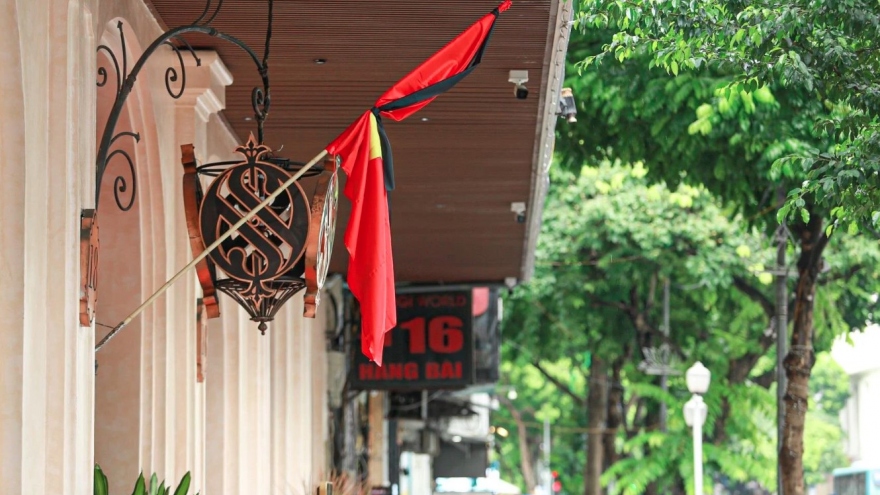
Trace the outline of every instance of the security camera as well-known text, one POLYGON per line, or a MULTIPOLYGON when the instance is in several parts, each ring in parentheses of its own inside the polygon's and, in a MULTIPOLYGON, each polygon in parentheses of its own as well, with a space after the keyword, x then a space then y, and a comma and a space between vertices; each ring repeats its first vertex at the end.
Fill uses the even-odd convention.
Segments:
POLYGON ((516 98, 521 100, 527 98, 529 92, 525 85, 528 80, 528 70, 511 70, 509 74, 509 82, 514 83, 514 94, 516 98))
POLYGON ((515 215, 515 219, 517 223, 526 223, 526 206, 524 202, 512 202, 511 205, 511 210, 515 215))
POLYGON ((577 123, 576 113, 577 115, 577 110, 573 94, 571 88, 562 88, 560 94, 559 115, 563 116, 569 124, 577 123))

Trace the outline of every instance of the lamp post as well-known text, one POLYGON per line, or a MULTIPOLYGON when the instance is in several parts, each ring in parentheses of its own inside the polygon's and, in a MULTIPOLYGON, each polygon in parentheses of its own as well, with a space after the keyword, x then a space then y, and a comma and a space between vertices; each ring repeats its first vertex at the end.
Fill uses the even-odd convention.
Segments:
POLYGON ((698 362, 686 371, 687 388, 693 394, 690 400, 684 405, 684 413, 686 424, 692 428, 694 447, 694 495, 702 495, 703 491, 702 429, 707 413, 707 407, 704 402, 702 396, 708 389, 711 377, 711 373, 702 363, 698 362))

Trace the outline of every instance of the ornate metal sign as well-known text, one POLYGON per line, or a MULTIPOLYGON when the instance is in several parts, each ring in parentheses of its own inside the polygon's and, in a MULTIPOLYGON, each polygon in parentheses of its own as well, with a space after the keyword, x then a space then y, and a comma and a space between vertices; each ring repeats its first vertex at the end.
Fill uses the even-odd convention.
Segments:
POLYGON ((197 257, 269 197, 275 195, 270 203, 219 245, 204 262, 196 265, 204 297, 205 313, 209 319, 220 315, 215 289, 226 293, 247 310, 252 320, 260 323, 259 328, 262 333, 283 304, 299 291, 306 287, 304 316, 314 318, 321 290, 326 278, 333 246, 337 210, 339 157, 326 158, 323 168, 310 175, 318 175, 311 207, 298 181, 284 191, 279 188, 291 178, 289 171, 301 165, 273 156, 269 147, 257 144, 252 134, 246 145, 236 148, 245 160, 216 162, 198 166, 192 144, 181 146, 184 175, 182 184, 187 225, 192 251, 197 257), (214 178, 204 192, 199 176, 214 178))
POLYGON ((327 275, 334 242, 338 199, 338 175, 339 157, 335 156, 327 159, 324 163, 325 173, 319 176, 312 202, 311 215, 311 227, 306 249, 306 265, 305 269, 306 291, 304 298, 304 317, 315 318, 317 306, 320 302, 319 294, 327 275))
MULTIPOLYGON (((306 285, 301 277, 304 269, 296 267, 303 257, 310 228, 308 201, 300 185, 296 182, 210 254, 211 259, 229 278, 217 281, 216 287, 231 296, 249 312, 252 320, 260 323, 259 328, 263 333, 282 304, 306 285)), ((211 244, 280 187, 290 176, 285 170, 267 161, 270 149, 263 145, 257 145, 252 134, 246 145, 236 149, 245 159, 222 172, 209 187, 202 202, 200 214, 200 235, 205 246, 211 244)))
POLYGON ((99 231, 97 221, 96 211, 92 209, 83 210, 81 217, 80 260, 81 281, 80 286, 80 325, 85 326, 91 326, 95 316, 97 285, 97 270, 99 246, 99 231))
MULTIPOLYGON (((220 31, 211 24, 220 12, 223 1, 206 0, 203 13, 190 24, 170 29, 148 44, 137 60, 129 61, 122 21, 115 24, 119 34, 119 54, 115 53, 109 45, 98 45, 97 52, 105 56, 98 59, 97 84, 100 88, 114 81, 116 94, 99 142, 96 155, 95 210, 83 210, 81 223, 80 260, 82 277, 80 295, 80 324, 89 325, 94 321, 97 283, 98 231, 95 215, 100 203, 103 178, 112 159, 121 157, 127 166, 128 174, 121 174, 114 178, 113 195, 120 210, 127 211, 132 208, 137 196, 137 175, 133 158, 126 149, 116 146, 117 139, 130 137, 140 142, 140 134, 130 131, 117 131, 116 126, 121 116, 127 99, 134 89, 135 81, 151 56, 161 48, 170 48, 177 57, 178 67, 170 66, 165 71, 165 89, 173 99, 181 98, 186 88, 186 67, 182 56, 187 51, 199 66, 202 62, 183 35, 198 34, 219 38, 240 47, 254 63, 263 85, 252 89, 251 98, 259 141, 263 141, 263 126, 268 115, 271 101, 269 86, 269 46, 272 34, 273 0, 267 0, 266 42, 262 59, 243 41, 220 31)), ((205 251, 204 239, 199 238, 197 208, 202 192, 194 171, 195 163, 190 149, 189 157, 185 157, 184 198, 191 246, 196 254, 205 251)), ((216 318, 220 313, 214 288, 214 267, 210 261, 198 264, 198 276, 204 295, 206 316, 216 318)), ((127 323, 121 323, 96 346, 97 351, 127 323)), ((303 206, 303 216, 308 217, 303 206)))

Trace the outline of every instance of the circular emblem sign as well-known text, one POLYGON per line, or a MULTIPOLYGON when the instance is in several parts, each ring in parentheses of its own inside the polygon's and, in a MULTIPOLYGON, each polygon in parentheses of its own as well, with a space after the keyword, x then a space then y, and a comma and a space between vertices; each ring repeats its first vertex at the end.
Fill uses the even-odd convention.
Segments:
MULTIPOLYGON (((253 299, 257 306, 263 297, 273 297, 274 291, 267 282, 286 274, 303 256, 309 232, 309 209, 306 196, 299 184, 295 183, 280 194, 277 198, 218 247, 210 256, 214 263, 229 276, 248 284, 242 295, 253 299)), ((238 148, 248 160, 228 169, 216 179, 205 193, 200 212, 200 231, 205 244, 209 245, 229 230, 231 226, 244 217, 281 186, 290 177, 282 168, 256 159, 269 150, 263 146, 254 147, 252 140, 247 147, 238 148)))

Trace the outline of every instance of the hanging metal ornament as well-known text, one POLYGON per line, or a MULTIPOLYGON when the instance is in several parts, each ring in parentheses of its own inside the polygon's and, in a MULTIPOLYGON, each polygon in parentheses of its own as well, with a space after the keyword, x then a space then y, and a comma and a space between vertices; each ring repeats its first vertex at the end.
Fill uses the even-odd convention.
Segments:
POLYGON ((312 202, 311 215, 311 227, 306 249, 306 292, 304 296, 304 316, 314 319, 320 299, 320 291, 325 283, 333 247, 337 214, 338 194, 338 169, 340 162, 338 155, 327 159, 324 163, 325 172, 319 176, 312 202))
MULTIPOLYGON (((183 58, 187 53, 192 56, 196 66, 201 66, 201 60, 191 43, 193 35, 213 37, 235 45, 245 52, 246 58, 253 61, 263 86, 252 89, 252 104, 257 121, 258 140, 263 140, 263 126, 270 108, 268 61, 272 29, 274 1, 267 0, 267 19, 264 54, 261 59, 255 51, 243 41, 211 25, 222 9, 223 1, 206 0, 202 14, 190 23, 169 29, 147 45, 136 60, 130 60, 126 44, 126 30, 121 20, 116 23, 120 48, 116 52, 107 44, 98 45, 97 86, 114 88, 116 95, 106 120, 96 152, 94 208, 82 211, 80 253, 81 263, 80 324, 89 327, 94 319, 97 296, 97 260, 99 251, 97 213, 106 202, 101 202, 101 191, 108 168, 113 161, 121 162, 123 173, 113 177, 113 194, 116 205, 121 211, 130 211, 134 206, 139 188, 136 161, 131 153, 119 145, 124 138, 140 142, 141 134, 132 130, 116 130, 117 126, 139 75, 148 65, 148 61, 156 51, 171 50, 178 65, 167 67, 164 80, 167 93, 172 99, 180 99, 186 90, 187 68, 183 58)), ((213 290, 213 280, 205 275, 213 272, 210 261, 199 262, 198 272, 204 293, 207 315, 212 318, 219 316, 219 310, 213 290)), ((198 236, 197 222, 193 224, 189 218, 191 211, 197 214, 201 191, 193 184, 184 183, 184 199, 193 201, 195 205, 186 205, 188 226, 194 252, 203 252, 204 245, 199 249, 195 240, 198 236)), ((108 333, 95 348, 99 349, 123 327, 108 333)), ((188 178, 195 180, 198 176, 193 172, 188 178)), ((195 159, 191 156, 189 161, 195 168, 195 159)))
MULTIPOLYGON (((339 159, 324 152, 308 163, 298 163, 276 157, 264 143, 264 127, 271 105, 268 63, 273 17, 273 0, 267 0, 268 19, 262 59, 244 42, 211 26, 223 3, 206 0, 205 10, 193 23, 168 30, 151 43, 129 70, 122 22, 118 24, 122 49, 119 58, 107 45, 98 46, 98 52, 105 52, 116 74, 116 97, 97 151, 95 209, 83 211, 81 222, 81 323, 88 326, 93 321, 96 296, 98 243, 96 214, 102 180, 110 159, 118 156, 127 161, 131 179, 120 176, 115 179, 114 195, 118 207, 123 210, 131 209, 136 198, 137 176, 133 159, 124 149, 113 148, 118 138, 129 137, 139 141, 141 135, 130 131, 117 132, 115 128, 137 77, 151 55, 161 46, 169 46, 176 55, 181 67, 166 70, 166 89, 172 98, 180 98, 185 89, 186 75, 181 51, 189 51, 200 66, 196 51, 184 37, 195 33, 216 37, 239 46, 256 65, 263 86, 253 88, 251 95, 257 138, 252 135, 246 144, 235 150, 244 156, 244 161, 218 162, 198 166, 192 144, 182 146, 184 210, 190 243, 195 259, 109 332, 94 346, 97 352, 190 268, 195 267, 202 292, 205 317, 215 318, 220 316, 218 290, 226 293, 246 309, 263 334, 283 303, 306 287, 304 316, 314 317, 329 263, 335 232, 339 159), (319 175, 311 206, 298 182, 282 190, 286 181, 319 175), (326 157, 323 170, 312 168, 322 155, 326 157), (271 205, 260 205, 272 196, 271 205)), ((99 67, 97 85, 102 86, 113 80, 107 67, 99 67)))
MULTIPOLYGON (((337 157, 325 160, 324 171, 318 170, 307 175, 319 174, 315 191, 310 205, 300 184, 296 183, 281 193, 267 206, 209 255, 210 261, 198 266, 197 273, 204 295, 213 294, 215 289, 226 293, 244 307, 263 334, 282 305, 303 288, 307 288, 304 316, 314 317, 319 293, 326 277, 333 242, 338 194, 337 157)), ((246 144, 235 149, 244 157, 244 161, 212 163, 196 167, 192 145, 182 145, 184 173, 183 187, 185 211, 192 249, 196 255, 227 232, 230 227, 250 212, 291 177, 289 171, 301 165, 271 156, 268 146, 257 144, 252 134, 246 144), (214 178, 204 191, 199 176, 214 178)), ((219 315, 217 300, 213 298, 212 316, 219 315)))

